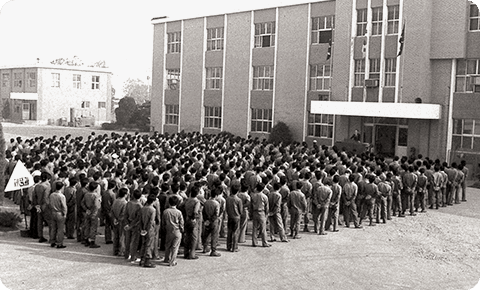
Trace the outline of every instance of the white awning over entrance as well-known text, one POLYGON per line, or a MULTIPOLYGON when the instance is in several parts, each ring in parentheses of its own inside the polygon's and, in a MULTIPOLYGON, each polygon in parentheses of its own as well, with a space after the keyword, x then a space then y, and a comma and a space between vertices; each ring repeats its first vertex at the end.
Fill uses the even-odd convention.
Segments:
POLYGON ((38 100, 38 94, 36 93, 15 93, 11 92, 10 95, 10 99, 27 100, 38 100))
POLYGON ((415 119, 433 119, 438 120, 441 116, 441 105, 437 104, 409 103, 385 103, 363 102, 323 101, 311 101, 311 114, 328 114, 352 116, 381 117, 415 119))

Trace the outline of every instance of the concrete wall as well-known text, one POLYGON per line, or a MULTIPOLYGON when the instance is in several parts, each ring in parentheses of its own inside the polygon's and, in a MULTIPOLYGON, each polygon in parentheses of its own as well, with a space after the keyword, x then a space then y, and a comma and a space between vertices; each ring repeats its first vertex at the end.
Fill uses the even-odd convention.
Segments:
POLYGON ((183 36, 181 77, 182 75, 180 115, 180 130, 191 131, 201 131, 201 121, 203 108, 202 99, 203 80, 204 34, 204 18, 189 19, 184 22, 183 36))
POLYGON ((308 37, 308 33, 311 20, 308 17, 308 5, 300 5, 281 8, 279 8, 278 13, 279 22, 277 26, 278 34, 275 90, 274 111, 274 124, 280 121, 286 123, 289 127, 295 140, 303 140, 306 133, 304 130, 305 108, 305 96, 307 56, 308 37))
POLYGON ((163 107, 164 81, 164 58, 165 50, 164 46, 165 42, 165 23, 154 25, 153 34, 153 52, 152 75, 152 82, 151 105, 151 125, 155 131, 162 131, 163 107))
POLYGON ((414 1, 416 0, 406 0, 404 4, 404 16, 406 25, 405 32, 405 41, 402 56, 396 60, 398 66, 400 61, 404 63, 403 72, 400 78, 404 82, 400 84, 402 87, 400 99, 403 102, 414 102, 415 98, 421 97, 424 103, 429 103, 431 94, 430 85, 431 81, 430 62, 430 52, 431 47, 430 43, 431 35, 431 21, 424 21, 432 17, 432 0, 414 1))
POLYGON ((250 46, 251 38, 251 14, 250 12, 232 14, 227 16, 227 28, 225 32, 226 40, 225 44, 224 89, 224 117, 223 122, 224 130, 245 138, 248 134, 248 118, 250 109, 248 105, 250 74, 250 54, 251 50, 250 46))

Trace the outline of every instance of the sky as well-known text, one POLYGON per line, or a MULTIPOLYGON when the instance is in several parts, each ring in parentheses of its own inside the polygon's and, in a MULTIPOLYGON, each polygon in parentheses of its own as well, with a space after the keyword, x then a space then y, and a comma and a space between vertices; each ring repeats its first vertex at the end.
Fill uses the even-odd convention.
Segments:
MULTIPOLYGON (((238 1, 216 0, 155 0, 75 0, 0 0, 0 67, 33 64, 39 58, 40 62, 47 63, 58 58, 71 58, 77 55, 86 65, 104 59, 113 73, 113 85, 117 92, 122 91, 123 82, 129 78, 138 78, 147 81, 147 76, 151 75, 153 32, 152 18, 163 16, 173 19, 179 19, 272 7, 309 2, 304 0, 248 0, 238 1)), ((473 0, 478 5, 480 0, 473 0)))
POLYGON ((113 85, 117 92, 122 91, 123 82, 129 78, 138 78, 147 81, 147 76, 151 76, 153 33, 152 18, 163 16, 173 19, 177 19, 211 15, 308 2, 304 0, 245 0, 241 1, 211 0, 178 0, 174 1, 158 0, 119 0, 14 0, 10 1, 0 0, 0 67, 34 64, 39 57, 41 63, 47 63, 58 58, 72 58, 77 55, 86 65, 104 59, 113 73, 113 85))

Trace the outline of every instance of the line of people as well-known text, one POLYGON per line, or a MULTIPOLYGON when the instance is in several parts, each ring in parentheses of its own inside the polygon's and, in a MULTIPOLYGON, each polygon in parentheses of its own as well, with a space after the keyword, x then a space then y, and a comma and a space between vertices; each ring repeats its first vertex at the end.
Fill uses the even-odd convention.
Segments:
POLYGON ((372 153, 357 155, 331 147, 294 143, 289 145, 273 144, 256 139, 235 137, 229 134, 209 135, 194 133, 140 135, 116 134, 95 136, 93 132, 88 138, 66 136, 47 138, 38 137, 24 141, 19 138, 11 141, 6 153, 9 163, 6 169, 7 179, 18 161, 22 161, 33 174, 35 185, 12 195, 31 216, 30 229, 32 237, 46 243, 43 233, 44 224, 49 226, 49 242, 52 247, 64 248, 64 235, 69 239, 75 239, 91 248, 101 247, 96 241, 98 225, 105 225, 105 243, 113 245, 113 254, 145 267, 155 267, 154 261, 161 261, 159 251, 166 251, 163 263, 175 267, 179 247, 183 244, 184 259, 198 259, 197 250, 218 258, 219 237, 226 238, 226 250, 237 253, 239 243, 245 243, 249 221, 252 221, 251 238, 252 246, 270 247, 274 241, 288 242, 301 237, 299 232, 314 232, 320 235, 338 231, 340 226, 362 228, 365 220, 371 226, 390 220, 393 216, 404 217, 407 210, 411 216, 421 212, 466 201, 466 179, 468 172, 465 161, 450 164, 418 155, 417 160, 395 157, 390 163, 372 153))

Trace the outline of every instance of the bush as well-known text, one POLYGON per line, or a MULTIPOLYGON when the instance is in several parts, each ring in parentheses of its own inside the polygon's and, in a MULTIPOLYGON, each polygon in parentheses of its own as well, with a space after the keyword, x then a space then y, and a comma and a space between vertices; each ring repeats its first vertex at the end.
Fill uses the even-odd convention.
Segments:
POLYGON ((13 228, 17 226, 18 223, 22 221, 22 219, 20 215, 18 213, 9 211, 0 211, 0 226, 3 227, 9 227, 13 228))
POLYGON ((114 130, 118 129, 118 125, 115 123, 102 123, 101 125, 102 129, 107 130, 114 130))
POLYGON ((283 145, 288 145, 293 142, 293 137, 291 132, 288 126, 283 122, 279 122, 272 128, 272 132, 270 133, 269 142, 275 144, 283 143, 283 145))

